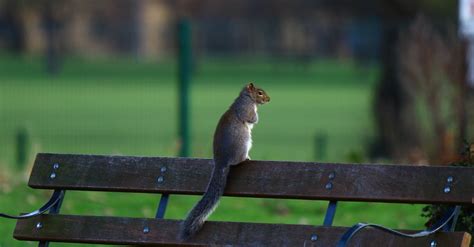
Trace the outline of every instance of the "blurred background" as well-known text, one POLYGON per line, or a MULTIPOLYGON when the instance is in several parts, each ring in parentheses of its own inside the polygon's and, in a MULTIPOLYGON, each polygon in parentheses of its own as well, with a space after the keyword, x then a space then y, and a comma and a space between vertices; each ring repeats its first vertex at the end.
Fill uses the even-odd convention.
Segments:
MULTIPOLYGON (((333 162, 400 163, 413 165, 448 164, 458 160, 465 141, 473 141, 473 90, 469 78, 469 38, 459 31, 459 5, 458 1, 424 0, 349 1, 345 0, 179 1, 155 0, 36 0, 0 0, 0 212, 15 214, 36 209, 48 198, 51 192, 32 191, 26 184, 35 154, 41 152, 154 156, 187 156, 211 158, 212 138, 216 123, 246 83, 251 81, 265 89, 273 101, 259 108, 260 122, 253 131, 254 145, 250 155, 254 159, 333 162)), ((321 224, 327 202, 287 200, 225 198, 210 220, 321 224)), ((62 209, 64 213, 142 217, 154 217, 159 195, 136 195, 124 197, 114 193, 68 192, 62 209)), ((334 225, 348 226, 361 221, 379 223, 390 227, 421 229, 427 219, 420 216, 423 205, 340 203, 334 225)), ((167 218, 181 219, 200 197, 171 196, 167 218)), ((0 218, 0 247, 26 245, 12 239, 14 221, 0 218)))

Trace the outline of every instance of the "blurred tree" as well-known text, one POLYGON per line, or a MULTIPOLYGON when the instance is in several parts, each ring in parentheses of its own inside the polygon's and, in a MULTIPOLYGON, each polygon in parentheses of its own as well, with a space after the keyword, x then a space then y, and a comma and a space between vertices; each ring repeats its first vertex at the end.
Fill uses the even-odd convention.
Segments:
POLYGON ((454 28, 450 29, 451 33, 441 36, 425 17, 419 17, 408 30, 405 38, 400 41, 398 53, 398 76, 402 87, 407 94, 411 105, 407 110, 413 112, 415 119, 410 127, 418 130, 415 132, 417 139, 421 141, 419 149, 425 152, 429 160, 444 163, 457 155, 456 151, 460 146, 465 135, 464 126, 465 84, 465 51, 462 42, 458 39, 454 28))
POLYGON ((49 1, 44 4, 43 19, 43 25, 46 32, 47 39, 46 60, 46 68, 47 72, 54 75, 58 73, 60 68, 60 42, 59 33, 61 24, 60 19, 56 13, 56 3, 53 1, 49 1))
POLYGON ((425 17, 419 17, 416 22, 407 29, 398 33, 399 37, 395 47, 391 50, 392 56, 390 65, 376 91, 375 106, 376 119, 379 129, 379 137, 389 156, 397 160, 402 160, 414 163, 424 163, 429 162, 442 163, 456 155, 456 151, 465 135, 465 113, 464 109, 465 101, 465 55, 464 47, 452 27, 442 36, 425 17))

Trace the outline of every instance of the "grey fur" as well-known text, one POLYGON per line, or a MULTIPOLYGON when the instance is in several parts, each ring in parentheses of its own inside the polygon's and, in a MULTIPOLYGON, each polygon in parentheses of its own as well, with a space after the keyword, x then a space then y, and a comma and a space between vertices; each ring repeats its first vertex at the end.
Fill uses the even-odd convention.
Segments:
POLYGON ((215 166, 212 174, 211 179, 206 192, 198 203, 194 207, 189 213, 185 221, 182 222, 180 232, 179 238, 182 240, 186 240, 195 235, 201 228, 205 221, 212 212, 217 205, 220 197, 223 193, 227 178, 227 175, 229 171, 229 167, 224 168, 220 169, 215 166))
POLYGON ((248 90, 246 86, 227 111, 223 115, 220 120, 215 131, 213 144, 214 166, 211 178, 205 193, 199 202, 195 205, 181 225, 179 237, 182 240, 186 240, 195 235, 201 228, 208 217, 217 205, 219 199, 223 194, 231 164, 236 165, 248 159, 248 143, 251 142, 251 130, 248 124, 255 124, 258 120, 258 116, 256 110, 257 103, 248 90))

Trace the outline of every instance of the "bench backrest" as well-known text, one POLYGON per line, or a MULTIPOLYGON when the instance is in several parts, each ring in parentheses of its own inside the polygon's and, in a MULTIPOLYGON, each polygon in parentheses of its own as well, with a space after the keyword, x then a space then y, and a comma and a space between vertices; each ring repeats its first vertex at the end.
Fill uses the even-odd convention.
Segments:
MULTIPOLYGON (((245 164, 233 167, 230 173, 225 195, 230 196, 332 200, 416 203, 471 204, 474 193, 474 169, 461 167, 433 166, 428 167, 396 165, 337 164, 306 162, 250 161, 245 164)), ((212 160, 207 159, 141 157, 51 154, 38 154, 28 184, 34 188, 61 190, 80 190, 157 193, 172 194, 202 194, 206 188, 212 168, 212 160)), ((18 220, 13 237, 21 240, 116 244, 153 244, 176 245, 182 244, 176 237, 180 222, 176 220, 94 216, 60 215, 49 214, 27 219, 18 220)), ((211 243, 215 245, 271 246, 334 246, 348 228, 320 226, 226 222, 211 222, 206 223, 201 232, 187 244, 204 245, 211 243)), ((462 232, 439 232, 432 236, 415 239, 402 238, 372 229, 366 229, 353 238, 351 246, 430 246, 434 241, 439 246, 468 246, 471 236, 462 232)))
MULTIPOLYGON (((471 204, 474 196, 474 169, 462 167, 434 166, 381 165, 353 164, 335 164, 308 162, 250 161, 245 164, 232 168, 225 193, 226 196, 334 200, 384 202, 425 203, 471 204)), ((79 190, 110 191, 185 194, 202 194, 206 188, 212 168, 212 159, 171 158, 84 155, 38 154, 28 185, 34 188, 79 190)))

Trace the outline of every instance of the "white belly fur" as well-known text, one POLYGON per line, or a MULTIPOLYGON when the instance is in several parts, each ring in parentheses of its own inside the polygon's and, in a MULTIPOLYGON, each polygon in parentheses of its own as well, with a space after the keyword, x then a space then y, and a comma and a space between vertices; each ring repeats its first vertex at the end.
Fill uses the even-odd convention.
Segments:
MULTIPOLYGON (((248 129, 248 139, 246 145, 246 155, 248 159, 249 157, 249 152, 252 146, 252 137, 251 132, 253 128, 254 124, 252 123, 248 123, 247 121, 246 125, 248 129)), ((257 114, 257 107, 255 104, 254 107, 255 114, 257 114)))
POLYGON ((246 123, 248 130, 248 138, 246 144, 246 156, 249 157, 249 152, 252 146, 252 138, 251 131, 253 127, 253 124, 249 123, 246 123))

